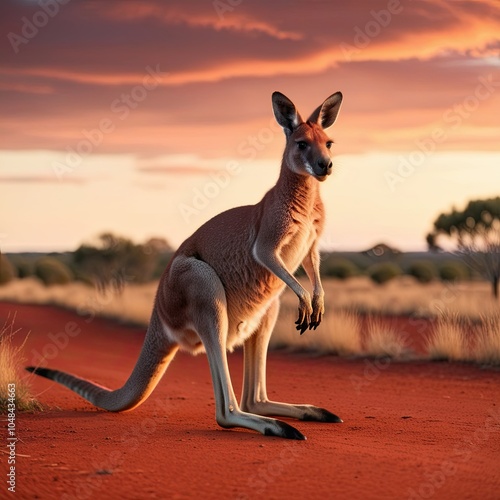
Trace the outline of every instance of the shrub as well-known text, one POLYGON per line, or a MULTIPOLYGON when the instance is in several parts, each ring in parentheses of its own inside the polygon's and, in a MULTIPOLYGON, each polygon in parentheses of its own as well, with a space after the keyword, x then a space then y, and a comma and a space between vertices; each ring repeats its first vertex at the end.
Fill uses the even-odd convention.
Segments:
POLYGON ((33 267, 33 263, 26 259, 20 258, 16 258, 13 262, 17 269, 17 274, 19 278, 25 278, 33 275, 34 271, 33 267))
POLYGON ((416 278, 419 282, 423 283, 427 283, 431 281, 437 277, 437 272, 436 268, 432 262, 426 261, 416 261, 410 265, 408 270, 408 274, 416 278))
POLYGON ((401 274, 401 270, 399 266, 393 263, 387 262, 375 264, 368 269, 368 274, 373 281, 378 284, 382 284, 400 275, 401 274))
POLYGON ((336 257, 325 261, 322 267, 322 274, 326 276, 331 277, 337 278, 343 280, 359 274, 359 271, 356 265, 349 260, 344 258, 336 257))
MULTIPOLYGON (((160 257, 173 252, 169 244, 161 238, 153 238, 143 244, 136 244, 130 239, 110 233, 103 233, 95 241, 82 244, 73 254, 73 263, 78 276, 86 276, 99 288, 105 289, 110 286, 121 291, 127 282, 144 283, 151 280, 157 270, 158 262, 160 257)), ((159 274, 163 273, 164 267, 159 274)))
POLYGON ((440 278, 444 281, 450 281, 463 280, 469 278, 469 273, 467 267, 463 264, 459 262, 452 261, 442 264, 439 269, 439 274, 440 278))
POLYGON ((16 271, 14 267, 6 256, 0 253, 0 285, 4 284, 12 280, 16 275, 16 271))
POLYGON ((69 268, 64 263, 53 257, 42 257, 35 262, 34 274, 46 285, 61 284, 67 284, 73 280, 73 276, 69 268))

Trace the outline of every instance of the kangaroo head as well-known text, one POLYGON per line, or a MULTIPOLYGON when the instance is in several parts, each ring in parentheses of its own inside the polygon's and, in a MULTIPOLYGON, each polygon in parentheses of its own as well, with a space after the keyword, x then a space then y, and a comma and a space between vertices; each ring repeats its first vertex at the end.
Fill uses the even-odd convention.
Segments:
POLYGON ((329 97, 314 111, 305 123, 302 119, 295 106, 286 96, 279 92, 274 92, 272 96, 273 109, 276 120, 283 128, 287 139, 284 154, 284 158, 289 168, 296 173, 302 175, 310 175, 323 182, 332 171, 332 155, 331 148, 333 141, 325 134, 324 129, 329 128, 335 121, 341 105, 342 99, 342 92, 336 92, 329 97))

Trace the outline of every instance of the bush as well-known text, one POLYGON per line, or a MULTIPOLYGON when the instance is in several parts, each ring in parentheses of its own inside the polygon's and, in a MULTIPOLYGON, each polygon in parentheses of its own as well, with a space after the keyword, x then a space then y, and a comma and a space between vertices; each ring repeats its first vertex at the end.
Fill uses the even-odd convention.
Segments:
POLYGON ((62 284, 67 284, 73 280, 73 275, 69 268, 64 263, 53 257, 42 257, 35 262, 34 273, 45 285, 62 284))
POLYGON ((14 267, 6 256, 0 253, 0 285, 4 284, 12 280, 16 275, 16 271, 14 267))
POLYGON ((455 262, 451 261, 440 266, 439 270, 439 274, 440 278, 444 281, 449 281, 464 280, 469 278, 469 273, 467 267, 463 264, 459 262, 455 262))
POLYGON ((436 268, 432 262, 426 261, 416 261, 410 265, 408 270, 408 274, 416 278, 419 282, 423 283, 427 283, 431 281, 437 277, 437 272, 436 268))
MULTIPOLYGON (((95 241, 82 244, 73 254, 73 264, 77 275, 87 278, 100 288, 112 287, 120 290, 128 282, 143 283, 149 281, 159 270, 157 269, 160 256, 166 256, 167 263, 173 251, 170 246, 163 238, 153 238, 142 244, 136 244, 130 239, 109 233, 103 233, 95 241)), ((161 267, 160 276, 165 268, 161 267)))
POLYGON ((339 257, 335 257, 337 258, 328 259, 323 263, 322 268, 322 274, 325 276, 337 278, 343 280, 359 274, 359 271, 357 267, 354 263, 347 259, 339 257))
POLYGON ((20 278, 25 278, 33 275, 34 270, 32 261, 18 256, 13 256, 12 260, 12 264, 17 268, 17 276, 20 278))
POLYGON ((382 284, 400 275, 401 274, 401 270, 399 266, 393 263, 387 262, 375 264, 368 269, 368 274, 373 281, 378 284, 382 284))

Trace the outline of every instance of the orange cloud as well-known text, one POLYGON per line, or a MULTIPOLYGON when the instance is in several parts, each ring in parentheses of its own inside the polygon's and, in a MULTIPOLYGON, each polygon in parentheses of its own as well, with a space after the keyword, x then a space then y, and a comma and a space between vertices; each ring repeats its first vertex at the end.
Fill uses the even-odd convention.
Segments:
POLYGON ((155 19, 167 24, 182 24, 192 27, 208 27, 218 31, 227 30, 245 33, 261 33, 280 40, 302 40, 302 36, 299 32, 281 30, 267 21, 260 20, 248 14, 242 15, 237 9, 225 4, 229 10, 227 14, 217 11, 215 3, 209 3, 213 8, 208 12, 202 12, 199 6, 191 11, 186 11, 191 7, 185 4, 181 7, 149 2, 130 1, 124 5, 111 5, 99 6, 100 13, 104 11, 104 15, 112 19, 119 20, 155 19))

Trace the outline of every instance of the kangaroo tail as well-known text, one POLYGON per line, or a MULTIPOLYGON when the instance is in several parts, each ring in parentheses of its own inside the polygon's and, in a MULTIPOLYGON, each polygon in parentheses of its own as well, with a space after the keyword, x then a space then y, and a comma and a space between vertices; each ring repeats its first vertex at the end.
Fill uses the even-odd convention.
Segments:
POLYGON ((152 314, 151 319, 140 355, 131 375, 122 388, 116 390, 112 390, 89 381, 61 371, 44 368, 26 367, 28 371, 62 384, 72 390, 97 407, 110 411, 118 412, 131 410, 138 406, 151 394, 178 350, 179 346, 167 338, 155 308, 152 314))

